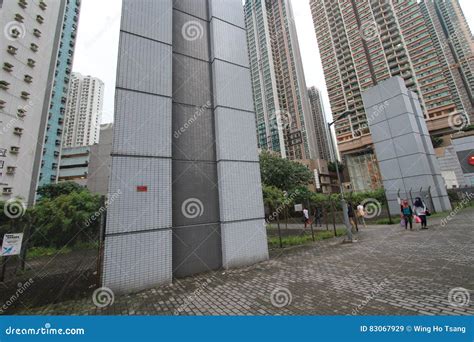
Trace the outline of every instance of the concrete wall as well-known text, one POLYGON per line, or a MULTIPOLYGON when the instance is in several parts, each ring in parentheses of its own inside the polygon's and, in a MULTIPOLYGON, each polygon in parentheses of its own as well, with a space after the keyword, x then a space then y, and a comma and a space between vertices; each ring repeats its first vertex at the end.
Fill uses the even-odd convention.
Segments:
POLYGON ((242 4, 240 0, 158 1, 124 0, 120 39, 112 161, 112 171, 108 194, 121 193, 109 206, 106 231, 103 284, 119 292, 135 291, 171 281, 172 276, 185 276, 204 271, 250 264, 268 258, 268 254, 255 129, 255 116, 252 99, 242 4))
POLYGON ((109 124, 101 125, 99 143, 91 146, 90 149, 90 156, 89 169, 87 183, 87 187, 91 192, 106 196, 108 192, 108 187, 111 170, 111 158, 113 135, 113 126, 109 124))
POLYGON ((441 172, 431 141, 419 102, 416 94, 408 90, 400 77, 392 77, 367 90, 363 94, 363 99, 373 140, 383 182, 388 198, 391 210, 397 214, 400 210, 397 200, 397 194, 402 198, 416 197, 420 195, 425 196, 428 188, 430 187, 435 211, 442 211, 451 209, 444 182, 441 176, 441 172))

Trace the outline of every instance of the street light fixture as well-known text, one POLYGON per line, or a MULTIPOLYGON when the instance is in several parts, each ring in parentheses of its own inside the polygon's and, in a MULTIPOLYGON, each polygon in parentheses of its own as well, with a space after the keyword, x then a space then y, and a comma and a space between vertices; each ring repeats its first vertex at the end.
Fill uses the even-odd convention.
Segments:
POLYGON ((333 150, 335 148, 333 137, 331 131, 331 126, 335 124, 338 121, 348 116, 352 111, 345 111, 340 115, 332 122, 328 124, 329 133, 331 141, 331 147, 335 160, 333 161, 335 164, 336 172, 338 180, 341 197, 341 206, 343 213, 344 225, 345 223, 348 242, 354 242, 352 231, 352 227, 349 221, 348 210, 348 206, 346 201, 344 197, 344 191, 340 174, 338 161, 336 155, 337 152, 333 150))

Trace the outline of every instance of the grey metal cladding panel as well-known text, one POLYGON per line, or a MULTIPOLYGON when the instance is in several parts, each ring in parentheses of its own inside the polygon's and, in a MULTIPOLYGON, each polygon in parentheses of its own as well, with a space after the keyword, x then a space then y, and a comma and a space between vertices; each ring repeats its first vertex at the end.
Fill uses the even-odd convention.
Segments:
POLYGON ((249 57, 247 47, 246 31, 245 30, 229 24, 213 17, 210 26, 211 26, 212 58, 216 58, 231 62, 242 66, 249 67, 249 57))
POLYGON ((174 160, 172 165, 173 173, 173 227, 202 224, 205 223, 214 223, 219 221, 218 202, 217 175, 216 164, 205 162, 194 162, 178 161, 174 160))
POLYGON ((112 173, 110 178, 109 195, 120 194, 108 205, 106 234, 122 233, 163 228, 170 228, 172 223, 171 202, 171 159, 128 157, 112 156, 112 173), (147 192, 138 192, 140 186, 147 187, 147 192))
POLYGON ((233 24, 242 28, 245 28, 244 12, 243 5, 241 0, 209 0, 210 6, 210 16, 218 18, 233 24))
POLYGON ((187 227, 173 228, 173 272, 175 276, 182 277, 218 269, 222 266, 221 238, 220 227, 217 223, 212 225, 206 225, 187 227))
POLYGON ((240 267, 249 265, 269 259, 266 230, 264 219, 250 221, 227 223, 221 224, 222 246, 222 258, 224 268, 240 267))
POLYGON ((173 136, 172 143, 173 155, 174 159, 215 161, 215 145, 213 119, 213 112, 210 108, 212 104, 201 107, 197 107, 177 104, 173 104, 173 118, 172 122, 173 128, 173 136))
POLYGON ((251 87, 250 75, 250 71, 246 68, 235 65, 218 60, 214 60, 212 64, 213 71, 214 91, 214 107, 221 106, 250 111, 254 111, 254 106, 251 87))
POLYGON ((210 103, 212 98, 211 89, 210 64, 193 58, 177 54, 173 54, 173 73, 172 77, 173 81, 173 100, 176 102, 198 106, 203 106, 210 103))
POLYGON ((121 31, 120 38, 119 59, 118 64, 117 87, 140 91, 160 95, 171 96, 172 92, 172 55, 171 46, 125 33, 121 31))
POLYGON ((104 262, 103 271, 104 276, 103 285, 112 289, 115 294, 128 293, 145 289, 163 284, 169 284, 172 280, 172 234, 171 229, 165 230, 123 235, 119 236, 107 236, 105 240, 104 262))
POLYGON ((172 0, 123 0, 121 30, 136 34, 145 37, 155 40, 171 44, 172 40, 172 34, 171 30, 172 24, 172 0))
POLYGON ((208 20, 207 5, 208 0, 173 0, 173 7, 183 12, 188 13, 192 15, 200 18, 204 20, 208 20))
POLYGON ((209 25, 207 21, 204 21, 176 10, 173 10, 173 51, 179 53, 208 61, 209 59, 209 43, 208 36, 209 34, 208 29, 209 25))
POLYGON ((255 114, 252 112, 241 111, 220 107, 215 110, 216 126, 216 138, 217 160, 231 160, 254 161, 258 161, 257 141, 255 123, 255 114))
POLYGON ((264 212, 259 163, 220 161, 218 165, 219 193, 220 215, 221 222, 262 218, 264 217, 264 212))
POLYGON ((171 157, 171 129, 172 101, 170 98, 124 90, 117 89, 116 94, 116 107, 113 150, 115 154, 137 155, 154 156, 171 157))

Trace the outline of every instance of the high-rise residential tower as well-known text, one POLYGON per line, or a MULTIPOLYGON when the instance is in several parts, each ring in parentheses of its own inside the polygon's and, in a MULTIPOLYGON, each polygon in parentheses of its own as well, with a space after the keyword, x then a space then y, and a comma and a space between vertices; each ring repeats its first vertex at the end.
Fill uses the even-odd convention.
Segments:
POLYGON ((407 87, 418 95, 424 112, 428 128, 432 134, 442 135, 451 133, 450 118, 457 113, 466 111, 463 104, 462 91, 455 87, 456 82, 445 54, 438 48, 434 35, 436 31, 431 20, 428 20, 421 4, 415 1, 355 1, 310 0, 311 9, 333 115, 338 118, 343 112, 350 112, 348 116, 338 121, 335 126, 339 150, 348 168, 353 188, 359 190, 381 187, 377 161, 374 154, 370 132, 361 96, 361 92, 393 76, 402 76, 407 87))
POLYGON ((65 112, 68 90, 72 69, 78 26, 81 3, 81 0, 67 0, 65 5, 59 49, 58 51, 52 92, 48 112, 48 120, 45 135, 43 149, 43 157, 41 163, 41 167, 38 184, 39 186, 56 182, 59 170, 58 166, 61 150, 61 146, 65 116, 65 112))
MULTIPOLYGON (((4 34, 0 35, 0 60, 2 64, 0 75, 0 199, 5 200, 20 198, 30 205, 34 202, 43 156, 43 144, 48 126, 48 118, 50 114, 51 96, 54 86, 66 9, 69 1, 30 1, 20 0, 4 2, 0 10, 0 20, 4 34)), ((56 136, 49 138, 56 141, 56 136)), ((56 131, 57 135, 60 136, 60 131, 56 131)))
POLYGON ((78 73, 73 73, 67 99, 65 125, 63 140, 63 148, 93 145, 99 141, 100 123, 103 108, 104 92, 104 84, 100 79, 89 76, 84 76, 78 73))
POLYGON ((318 148, 312 121, 310 104, 308 100, 307 91, 292 8, 288 0, 247 0, 245 4, 245 22, 249 52, 253 94, 256 113, 258 148, 271 150, 281 153, 282 157, 292 159, 309 159, 318 157, 318 148))
POLYGON ((335 159, 334 156, 333 151, 330 145, 331 142, 329 134, 328 124, 326 119, 320 91, 316 87, 312 87, 308 88, 308 94, 311 107, 315 133, 316 133, 316 141, 319 151, 319 155, 317 156, 319 159, 323 159, 327 161, 332 161, 335 159))
POLYGON ((423 14, 428 22, 432 22, 431 34, 436 48, 440 54, 446 58, 448 65, 443 71, 448 75, 448 79, 454 81, 449 84, 453 93, 457 93, 460 95, 455 99, 460 102, 457 106, 459 108, 463 107, 464 111, 469 115, 472 124, 474 120, 474 42, 471 31, 465 18, 458 0, 444 1, 432 1, 424 0, 420 4, 423 14))

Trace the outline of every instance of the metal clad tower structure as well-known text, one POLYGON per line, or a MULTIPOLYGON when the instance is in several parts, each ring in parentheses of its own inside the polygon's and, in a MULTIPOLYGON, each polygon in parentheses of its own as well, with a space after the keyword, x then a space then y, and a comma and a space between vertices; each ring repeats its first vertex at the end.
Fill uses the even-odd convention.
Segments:
POLYGON ((117 82, 112 167, 109 194, 121 193, 109 206, 105 241, 104 272, 103 284, 119 292, 129 292, 172 281, 172 275, 183 276, 223 267, 227 268, 251 264, 268 258, 255 128, 255 116, 252 98, 242 3, 238 0, 202 0, 198 1, 146 0, 124 0, 121 26, 117 82))

